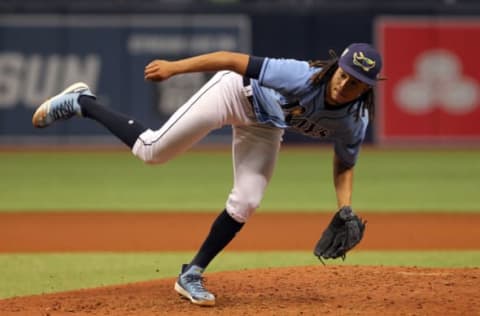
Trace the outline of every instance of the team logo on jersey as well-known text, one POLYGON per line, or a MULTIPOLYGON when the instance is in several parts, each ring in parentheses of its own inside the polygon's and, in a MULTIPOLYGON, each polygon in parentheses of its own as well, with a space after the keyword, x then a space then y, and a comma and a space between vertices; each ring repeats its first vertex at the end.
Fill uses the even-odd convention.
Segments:
POLYGON ((353 64, 357 66, 362 68, 363 71, 367 72, 374 68, 376 64, 377 63, 373 60, 365 56, 363 52, 355 52, 353 55, 353 64))
POLYGON ((297 116, 301 115, 305 112, 305 108, 301 106, 297 106, 289 110, 289 114, 294 115, 292 116, 297 116))
POLYGON ((299 117, 306 112, 304 107, 297 105, 290 108, 284 110, 285 117, 285 121, 288 123, 290 123, 294 118, 299 117))

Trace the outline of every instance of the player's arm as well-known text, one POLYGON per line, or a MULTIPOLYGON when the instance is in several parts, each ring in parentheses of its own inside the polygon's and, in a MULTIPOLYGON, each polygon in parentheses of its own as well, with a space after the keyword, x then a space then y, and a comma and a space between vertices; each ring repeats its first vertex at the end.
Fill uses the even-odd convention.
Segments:
POLYGON ((339 209, 343 206, 350 206, 353 186, 353 181, 354 167, 345 165, 335 152, 334 156, 333 167, 333 177, 334 183, 337 199, 337 205, 339 209))
POLYGON ((163 81, 175 75, 186 73, 218 71, 223 70, 230 70, 243 75, 247 72, 250 56, 247 54, 223 51, 219 51, 188 58, 174 61, 160 60, 155 60, 151 62, 145 67, 144 78, 151 81, 163 81))

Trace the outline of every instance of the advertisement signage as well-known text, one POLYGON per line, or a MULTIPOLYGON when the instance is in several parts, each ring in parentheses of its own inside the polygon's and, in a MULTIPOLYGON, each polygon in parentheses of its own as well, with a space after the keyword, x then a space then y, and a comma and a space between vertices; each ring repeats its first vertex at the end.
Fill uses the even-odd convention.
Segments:
POLYGON ((480 54, 480 46, 471 42, 480 37, 480 20, 429 18, 381 18, 376 22, 377 43, 385 59, 383 75, 388 79, 379 84, 379 123, 377 136, 382 142, 409 140, 436 141, 480 140, 480 76, 480 64, 477 59, 480 54))
POLYGON ((131 115, 153 129, 157 128, 207 80, 210 74, 184 75, 158 84, 143 81, 144 67, 154 59, 177 59, 218 50, 227 50, 251 53, 250 18, 241 15, 32 15, 0 15, 0 141, 49 137, 59 142, 76 137, 110 135, 105 130, 89 120, 73 120, 67 124, 56 124, 45 130, 34 130, 31 124, 31 117, 35 108, 49 97, 61 91, 75 81, 85 81, 97 95, 101 103, 131 115))

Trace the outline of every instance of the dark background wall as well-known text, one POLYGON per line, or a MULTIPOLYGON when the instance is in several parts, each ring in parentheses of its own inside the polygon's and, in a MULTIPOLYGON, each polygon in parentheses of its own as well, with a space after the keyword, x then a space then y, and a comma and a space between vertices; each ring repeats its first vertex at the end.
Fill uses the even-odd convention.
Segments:
MULTIPOLYGON (((329 48, 341 53, 345 46, 352 42, 375 42, 375 20, 381 16, 394 16, 411 17, 415 16, 469 18, 480 19, 480 1, 464 0, 435 1, 431 0, 402 1, 398 0, 382 1, 341 0, 331 1, 295 1, 291 0, 277 1, 231 1, 153 0, 120 1, 84 0, 71 1, 51 0, 1 0, 0 5, 0 23, 19 14, 74 16, 84 16, 87 21, 92 14, 106 18, 117 15, 180 15, 186 17, 197 15, 221 16, 239 15, 246 16, 250 24, 250 40, 249 47, 238 47, 238 50, 243 50, 259 56, 286 57, 309 60, 327 58, 329 48)), ((72 51, 87 54, 89 46, 107 46, 105 53, 111 63, 109 73, 100 77, 100 88, 110 93, 109 99, 114 100, 111 105, 145 119, 147 123, 159 125, 167 116, 152 115, 151 106, 146 106, 147 110, 140 110, 139 103, 151 103, 155 97, 151 91, 144 91, 129 79, 115 85, 115 81, 125 78, 138 76, 143 64, 155 56, 144 56, 140 59, 130 60, 108 42, 100 42, 96 39, 89 43, 89 36, 81 34, 72 39, 72 33, 59 29, 61 41, 54 38, 52 46, 59 45, 58 50, 66 54, 72 51), (74 41, 81 40, 81 44, 74 41)), ((29 126, 11 122, 24 121, 31 113, 33 104, 20 109, 13 107, 0 109, 0 126, 2 143, 21 143, 37 142, 40 138, 59 143, 80 141, 64 136, 66 134, 82 136, 85 131, 87 136, 96 135, 107 135, 103 130, 91 124, 57 127, 49 132, 40 135, 29 126)), ((13 39, 8 40, 6 31, 0 31, 0 53, 11 51, 16 44, 13 39)), ((286 141, 310 141, 300 136, 288 133, 286 141)), ((35 40, 27 41, 32 45, 24 49, 30 54, 36 54, 35 40)), ((375 124, 369 128, 367 141, 373 142, 375 124)), ((120 33, 111 33, 109 38, 128 34, 131 30, 127 28, 120 33)), ((56 49, 51 47, 44 51, 40 47, 37 53, 53 53, 56 49)), ((228 129, 220 131, 218 135, 228 134, 228 129)))

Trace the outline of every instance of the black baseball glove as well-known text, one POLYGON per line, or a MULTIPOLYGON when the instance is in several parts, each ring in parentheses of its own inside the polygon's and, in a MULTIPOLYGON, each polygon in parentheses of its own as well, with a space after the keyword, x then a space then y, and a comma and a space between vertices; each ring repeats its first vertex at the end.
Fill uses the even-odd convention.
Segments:
POLYGON ((314 250, 314 253, 324 265, 323 259, 335 259, 340 257, 344 260, 347 252, 358 244, 362 240, 367 221, 364 221, 354 213, 350 206, 344 206, 339 210, 338 210, 329 224, 323 233, 314 250))

